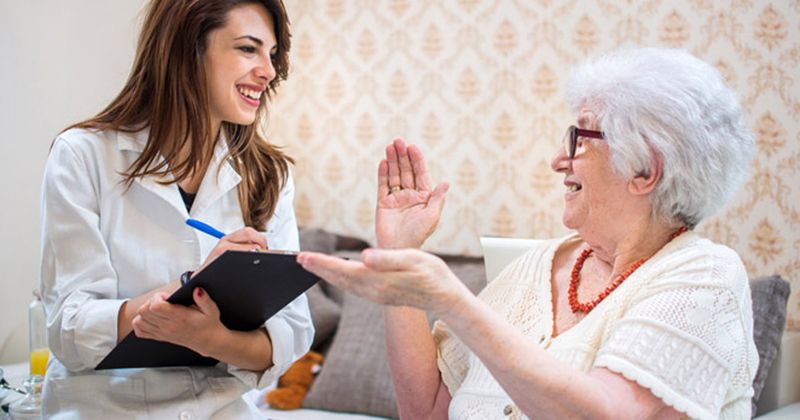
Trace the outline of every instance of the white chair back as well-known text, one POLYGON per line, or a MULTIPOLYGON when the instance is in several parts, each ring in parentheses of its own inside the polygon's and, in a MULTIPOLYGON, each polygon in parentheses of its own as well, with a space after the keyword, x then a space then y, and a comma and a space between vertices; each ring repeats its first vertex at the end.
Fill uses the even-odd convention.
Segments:
POLYGON ((515 259, 543 240, 537 239, 509 238, 493 237, 481 237, 480 240, 483 251, 487 282, 488 283, 495 279, 503 269, 515 259))

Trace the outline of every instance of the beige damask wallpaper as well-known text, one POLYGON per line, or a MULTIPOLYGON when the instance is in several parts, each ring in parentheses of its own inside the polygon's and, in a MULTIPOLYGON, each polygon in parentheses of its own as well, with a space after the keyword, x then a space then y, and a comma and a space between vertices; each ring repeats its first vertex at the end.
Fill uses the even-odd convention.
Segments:
POLYGON ((269 130, 273 141, 284 145, 296 159, 297 213, 301 224, 372 239, 376 165, 385 144, 398 135, 418 144, 429 157, 434 178, 452 183, 441 227, 428 244, 430 251, 479 255, 478 236, 550 237, 566 233, 560 222, 563 188, 560 177, 550 172, 548 161, 572 119, 563 98, 565 80, 571 66, 584 57, 625 45, 682 47, 717 66, 741 96, 751 126, 757 136, 758 150, 748 181, 727 209, 698 228, 702 233, 739 251, 751 275, 779 273, 793 282, 788 329, 800 330, 800 13, 800 0, 648 0, 644 1, 606 0, 286 0, 293 24, 293 72, 274 103, 269 130))

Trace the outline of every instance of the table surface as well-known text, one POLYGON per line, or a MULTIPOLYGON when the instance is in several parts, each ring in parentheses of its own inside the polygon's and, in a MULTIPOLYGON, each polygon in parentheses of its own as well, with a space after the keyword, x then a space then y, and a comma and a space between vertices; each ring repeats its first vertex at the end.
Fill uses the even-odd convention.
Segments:
MULTIPOLYGON (((256 405, 264 416, 270 420, 292 420, 299 419, 306 420, 310 419, 321 420, 363 420, 380 419, 380 418, 357 414, 326 412, 325 411, 304 409, 285 411, 271 409, 264 404, 259 402, 264 401, 264 394, 268 390, 252 390, 243 396, 248 399, 256 405)), ((28 362, 8 365, 0 365, 4 372, 5 379, 14 387, 21 387, 23 383, 29 374, 29 367, 28 362)), ((10 403, 23 396, 15 392, 0 389, 0 404, 10 403)), ((0 413, 0 420, 4 419, 1 411, 0 413)))

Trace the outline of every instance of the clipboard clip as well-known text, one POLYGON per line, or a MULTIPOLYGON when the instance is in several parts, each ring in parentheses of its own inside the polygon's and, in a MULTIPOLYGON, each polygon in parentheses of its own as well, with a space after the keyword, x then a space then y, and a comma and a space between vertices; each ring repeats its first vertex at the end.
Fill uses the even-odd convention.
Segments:
POLYGON ((265 253, 266 254, 288 255, 297 255, 300 253, 296 251, 284 250, 271 250, 273 249, 261 250, 255 249, 251 252, 265 253))

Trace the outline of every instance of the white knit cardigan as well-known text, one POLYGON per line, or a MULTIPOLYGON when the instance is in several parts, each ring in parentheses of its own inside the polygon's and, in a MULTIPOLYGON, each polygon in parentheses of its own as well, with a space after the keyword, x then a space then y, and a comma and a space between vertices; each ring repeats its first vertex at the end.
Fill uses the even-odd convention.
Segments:
MULTIPOLYGON (((575 326, 552 339, 553 313, 551 294, 551 271, 554 254, 560 245, 574 236, 545 241, 513 262, 479 294, 480 298, 555 357, 584 373, 595 367, 604 367, 644 386, 670 406, 692 418, 713 419, 739 419, 750 418, 753 379, 758 365, 758 357, 753 338, 753 324, 750 291, 744 266, 734 251, 703 238, 692 232, 687 232, 667 244, 575 326)), ((433 328, 438 350, 438 364, 443 380, 453 397, 449 409, 450 419, 525 418, 477 357, 453 335, 445 323, 438 321, 433 328)), ((495 357, 504 357, 499 348, 495 357)))

